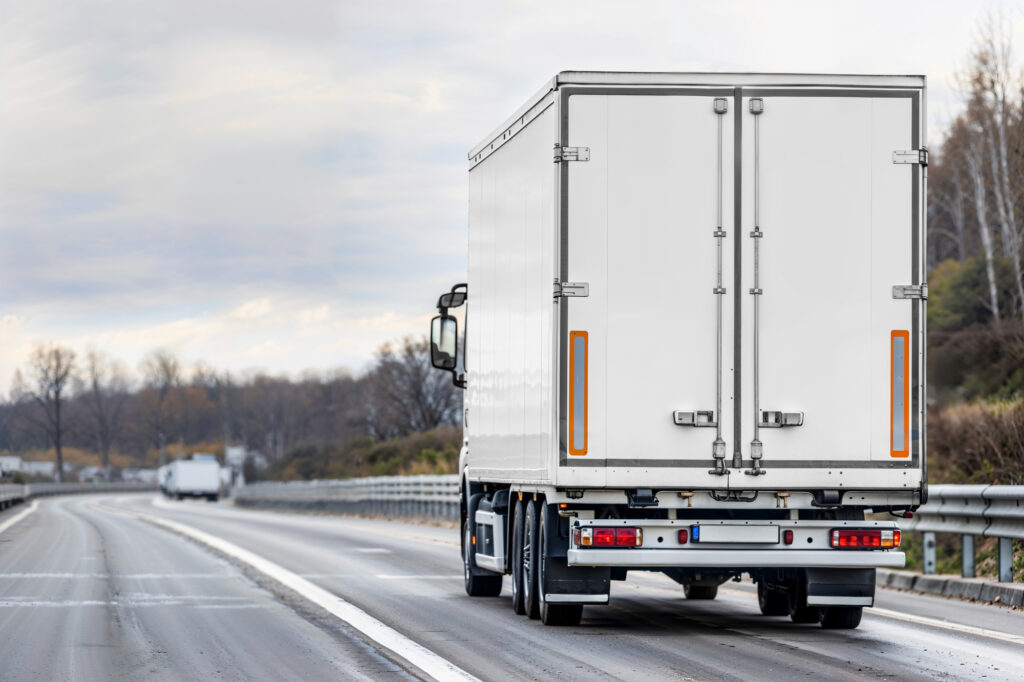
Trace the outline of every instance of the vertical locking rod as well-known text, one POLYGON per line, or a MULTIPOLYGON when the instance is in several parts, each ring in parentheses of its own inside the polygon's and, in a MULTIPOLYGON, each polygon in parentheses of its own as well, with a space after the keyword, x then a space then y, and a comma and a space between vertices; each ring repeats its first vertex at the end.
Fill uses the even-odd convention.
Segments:
POLYGON ((723 301, 726 290, 723 285, 723 239, 726 235, 722 226, 723 186, 723 133, 724 115, 728 109, 728 100, 724 98, 715 98, 713 103, 714 111, 717 116, 717 182, 716 229, 713 235, 716 239, 717 257, 717 275, 716 286, 713 292, 717 299, 716 313, 716 435, 712 449, 714 467, 708 472, 717 475, 727 475, 724 462, 726 452, 725 443, 722 437, 722 356, 723 330, 723 301))
POLYGON ((763 233, 760 228, 760 175, 759 152, 760 143, 759 126, 760 115, 764 110, 763 98, 751 98, 749 104, 750 112, 754 117, 754 229, 749 236, 753 239, 754 275, 753 288, 749 290, 753 297, 753 439, 751 443, 752 468, 743 472, 749 475, 761 475, 766 472, 760 467, 763 454, 763 445, 759 438, 760 407, 759 398, 759 335, 760 297, 762 293, 759 274, 759 247, 763 233))

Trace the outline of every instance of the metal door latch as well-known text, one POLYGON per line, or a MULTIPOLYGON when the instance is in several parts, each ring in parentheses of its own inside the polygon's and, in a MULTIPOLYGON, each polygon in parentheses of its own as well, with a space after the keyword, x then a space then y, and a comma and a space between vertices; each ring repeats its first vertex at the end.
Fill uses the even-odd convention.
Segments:
POLYGON ((571 161, 581 161, 585 162, 590 160, 590 147, 564 147, 558 144, 554 144, 554 150, 553 159, 555 163, 571 161))
POLYGON ((700 410, 696 411, 673 411, 673 420, 676 425, 684 426, 703 427, 717 427, 714 410, 700 410))
POLYGON ((915 299, 926 300, 928 297, 928 286, 926 283, 919 285, 894 285, 892 288, 892 299, 915 299))
POLYGON ((589 283, 565 282, 554 281, 554 298, 567 297, 589 297, 589 283))
POLYGON ((804 412, 788 412, 764 410, 761 413, 761 420, 759 426, 763 428, 777 428, 797 426, 803 425, 804 419, 804 412))
POLYGON ((921 149, 903 150, 899 150, 893 151, 892 159, 894 164, 919 164, 924 167, 928 166, 929 157, 927 148, 919 148, 921 149))

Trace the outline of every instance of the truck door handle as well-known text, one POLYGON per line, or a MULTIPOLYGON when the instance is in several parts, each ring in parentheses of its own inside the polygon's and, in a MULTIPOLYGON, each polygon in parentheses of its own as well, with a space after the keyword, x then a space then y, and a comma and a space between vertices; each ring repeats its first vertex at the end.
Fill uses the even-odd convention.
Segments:
POLYGON ((673 411, 673 420, 676 425, 698 427, 717 427, 717 422, 715 418, 715 412, 712 410, 700 410, 696 411, 673 411))
POLYGON ((797 426, 803 425, 804 417, 804 412, 785 412, 779 411, 763 410, 761 413, 761 418, 759 426, 765 428, 777 428, 797 426))

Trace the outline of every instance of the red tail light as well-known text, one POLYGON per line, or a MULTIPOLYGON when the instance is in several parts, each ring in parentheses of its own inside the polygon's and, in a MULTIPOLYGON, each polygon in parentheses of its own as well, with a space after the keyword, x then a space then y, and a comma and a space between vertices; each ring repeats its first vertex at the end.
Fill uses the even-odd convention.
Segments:
POLYGON ((614 528, 587 527, 574 531, 574 542, 580 547, 632 547, 642 545, 642 528, 626 528, 620 527, 614 528))
POLYGON ((899 530, 840 529, 832 529, 830 537, 830 543, 833 548, 844 549, 879 549, 900 547, 901 535, 899 530))
POLYGON ((687 544, 688 540, 688 529, 681 529, 678 533, 678 540, 679 544, 687 544))
POLYGON ((783 533, 783 540, 785 545, 792 545, 794 538, 794 534, 792 530, 785 530, 783 533))

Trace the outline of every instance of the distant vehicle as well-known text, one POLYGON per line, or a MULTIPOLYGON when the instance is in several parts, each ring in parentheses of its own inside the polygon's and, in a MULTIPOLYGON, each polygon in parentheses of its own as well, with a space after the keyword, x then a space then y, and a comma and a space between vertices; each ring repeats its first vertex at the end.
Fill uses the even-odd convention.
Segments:
POLYGON ((168 485, 168 481, 170 473, 170 465, 165 465, 158 467, 156 478, 160 492, 165 495, 169 495, 168 485))
POLYGON ((897 519, 926 501, 925 402, 926 107, 923 76, 562 72, 469 154, 468 280, 440 296, 431 328, 431 362, 465 389, 464 445, 459 464, 465 589, 470 596, 496 596, 510 574, 514 611, 553 624, 579 624, 584 604, 608 604, 611 580, 624 580, 628 570, 660 571, 681 584, 688 599, 715 599, 720 584, 748 573, 757 584, 760 611, 833 628, 857 628, 864 607, 874 605, 875 569, 904 567, 897 519), (453 314, 469 300, 463 340, 453 314))
POLYGON ((166 494, 178 500, 188 497, 205 497, 208 501, 215 502, 219 499, 221 486, 220 467, 215 458, 211 460, 203 459, 177 460, 168 465, 168 471, 166 475, 166 494))

